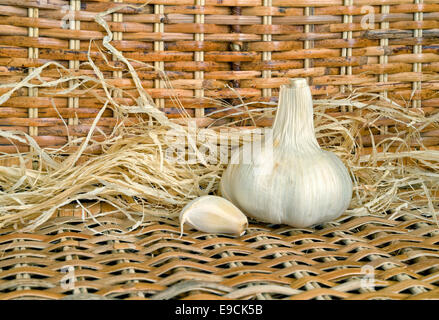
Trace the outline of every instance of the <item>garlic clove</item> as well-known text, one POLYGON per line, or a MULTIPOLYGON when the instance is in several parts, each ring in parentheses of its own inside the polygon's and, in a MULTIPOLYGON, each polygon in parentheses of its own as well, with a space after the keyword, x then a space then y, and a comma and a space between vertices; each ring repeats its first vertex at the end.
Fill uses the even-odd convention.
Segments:
POLYGON ((188 203, 182 210, 179 218, 180 222, 181 234, 183 233, 183 226, 186 223, 198 230, 206 233, 227 234, 238 236, 243 235, 248 225, 247 217, 233 204, 229 201, 221 197, 208 195, 197 198, 188 203))

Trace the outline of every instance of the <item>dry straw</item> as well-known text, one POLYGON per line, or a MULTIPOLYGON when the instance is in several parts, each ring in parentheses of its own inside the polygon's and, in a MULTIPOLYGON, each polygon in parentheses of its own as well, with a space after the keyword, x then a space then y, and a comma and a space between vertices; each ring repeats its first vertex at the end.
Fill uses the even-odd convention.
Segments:
MULTIPOLYGON (((60 208, 67 204, 74 203, 83 208, 84 218, 94 218, 86 204, 89 200, 110 203, 131 222, 131 231, 145 221, 160 217, 176 217, 181 208, 196 197, 217 192, 218 183, 225 166, 220 160, 219 145, 221 141, 231 141, 230 148, 246 139, 259 137, 248 133, 253 129, 244 130, 231 127, 227 130, 214 124, 207 127, 194 128, 183 124, 190 118, 181 108, 183 121, 170 121, 163 112, 156 108, 152 99, 142 87, 136 68, 154 68, 137 61, 129 61, 111 45, 112 35, 103 17, 120 9, 116 8, 97 15, 96 20, 108 32, 103 41, 103 48, 123 62, 135 85, 138 96, 135 107, 121 104, 111 96, 115 88, 89 56, 87 62, 94 72, 94 76, 74 75, 62 65, 50 62, 38 68, 20 82, 0 86, 11 89, 0 97, 0 106, 19 88, 51 88, 57 96, 79 89, 85 94, 103 90, 102 107, 87 137, 70 139, 68 144, 58 149, 41 149, 32 137, 22 132, 0 131, 0 136, 14 142, 26 143, 32 147, 31 152, 18 154, 20 166, 0 166, 0 227, 13 225, 28 232, 45 222, 60 208), (185 137, 188 151, 198 161, 172 164, 166 160, 165 151, 175 143, 168 135, 170 130, 185 137), (97 124, 106 108, 111 108, 119 120, 110 136, 100 132, 97 124), (60 70, 58 79, 44 79, 40 74, 47 68, 60 70), (211 150, 210 161, 206 161, 202 154, 206 148, 211 150), (126 126, 135 116, 138 120, 134 125, 126 126), (70 80, 76 80, 77 86, 67 86, 70 80), (90 150, 102 150, 100 155, 92 154, 90 150), (205 139, 195 139, 201 135, 205 139)), ((381 96, 369 94, 354 94, 348 99, 314 100, 316 134, 321 146, 338 154, 350 170, 355 184, 353 200, 346 215, 380 215, 392 219, 398 218, 401 212, 413 214, 422 219, 437 221, 439 174, 439 152, 423 145, 425 128, 437 129, 439 115, 426 115, 416 109, 407 109, 381 96), (376 142, 373 131, 378 131, 385 122, 397 123, 392 134, 376 142), (353 112, 334 114, 326 111, 348 106, 353 112), (369 128, 370 138, 364 137, 364 128, 369 128)), ((249 104, 225 107, 222 101, 217 101, 223 110, 229 108, 253 121, 266 116, 270 106, 258 109, 249 104)), ((16 155, 0 155, 0 160, 6 160, 16 155)))

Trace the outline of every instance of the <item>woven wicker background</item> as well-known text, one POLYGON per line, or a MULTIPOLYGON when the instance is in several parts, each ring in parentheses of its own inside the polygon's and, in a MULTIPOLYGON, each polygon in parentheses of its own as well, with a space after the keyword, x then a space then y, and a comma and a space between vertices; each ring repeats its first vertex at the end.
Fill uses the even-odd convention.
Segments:
MULTIPOLYGON (((138 230, 119 237, 115 235, 128 231, 127 221, 112 215, 85 222, 80 218, 81 210, 71 207, 59 211, 58 217, 46 223, 33 233, 19 234, 5 229, 0 231, 0 299, 60 299, 64 298, 171 299, 439 299, 439 231, 436 224, 422 221, 402 212, 392 220, 376 217, 344 217, 315 229, 298 229, 282 226, 251 224, 246 234, 239 238, 212 235, 188 230, 181 239, 179 227, 172 221, 147 222, 138 230)), ((96 214, 112 209, 101 205, 93 205, 91 211, 96 214)))
MULTIPOLYGON (((118 216, 106 216, 84 222, 81 218, 81 210, 70 206, 32 233, 22 234, 9 229, 0 229, 0 299, 86 297, 133 299, 205 299, 381 299, 439 299, 439 232, 436 224, 417 219, 402 210, 392 220, 376 217, 344 217, 313 229, 298 229, 282 226, 251 224, 247 234, 237 239, 189 231, 179 240, 179 228, 174 221, 149 222, 123 238, 115 237, 115 233, 128 231, 127 221, 118 216), (66 288, 63 282, 69 275, 73 267, 75 288, 66 288)), ((277 101, 278 87, 292 77, 308 77, 315 99, 347 95, 355 90, 382 94, 409 108, 419 108, 427 114, 436 113, 439 107, 439 0, 152 0, 140 8, 128 7, 104 17, 114 35, 112 44, 128 58, 152 65, 156 69, 134 62, 144 87, 169 117, 178 117, 176 106, 170 98, 177 94, 190 116, 208 120, 228 115, 217 106, 211 98, 231 104, 247 101, 277 101), (362 20, 373 12, 374 22, 365 29, 362 20), (158 69, 165 72, 174 90, 160 78, 158 69)), ((100 51, 105 30, 94 21, 96 14, 127 3, 137 6, 144 4, 144 0, 124 1, 0 0, 0 84, 18 82, 48 61, 56 61, 77 74, 94 75, 91 67, 86 64, 91 39, 91 56, 110 83, 125 90, 111 92, 115 99, 125 104, 134 105, 137 94, 131 79, 115 58, 105 52, 108 64, 100 51)), ((71 136, 85 136, 103 104, 97 97, 104 94, 99 86, 86 93, 78 88, 68 95, 60 93, 64 87, 21 89, 0 106, 0 130, 22 130, 31 135, 43 147, 63 146, 71 136)), ((431 148, 439 148, 439 131, 433 124, 422 129, 422 142, 431 148)), ((394 122, 387 119, 379 130, 372 128, 376 141, 395 133, 394 122)), ((108 134, 117 122, 110 110, 106 111, 99 123, 99 129, 108 134)), ((29 151, 26 145, 13 146, 7 139, 0 139, 0 152, 29 151)), ((59 77, 58 68, 48 68, 41 75, 46 81, 59 77)), ((98 203, 90 211, 96 214, 112 211, 98 203)), ((257 119, 257 126, 271 126, 271 118, 257 119)), ((353 110, 328 110, 338 117, 353 110)), ((373 140, 368 137, 362 140, 365 147, 373 140)), ((0 88, 0 95, 8 90, 0 88)))
MULTIPOLYGON (((143 67, 139 72, 144 86, 159 106, 172 117, 178 117, 174 102, 168 98, 177 94, 191 116, 215 118, 225 116, 224 111, 209 115, 216 107, 209 98, 221 99, 232 104, 237 102, 240 95, 245 101, 275 101, 279 86, 291 77, 308 77, 315 98, 325 98, 350 92, 361 87, 361 91, 381 93, 408 107, 422 108, 427 113, 435 112, 439 104, 438 90, 439 86, 439 1, 434 0, 153 0, 140 8, 128 7, 104 17, 114 35, 112 44, 128 58, 152 65, 158 70, 164 70, 175 90, 171 91, 152 68, 143 67)), ((104 73, 109 82, 125 90, 125 95, 115 90, 114 96, 125 104, 136 104, 131 94, 136 95, 133 82, 111 55, 107 55, 108 65, 99 51, 105 30, 93 20, 96 14, 121 5, 122 0, 107 1, 53 0, 0 0, 0 83, 20 81, 35 68, 49 61, 56 61, 80 74, 93 75, 90 65, 86 65, 88 48, 92 39, 90 55, 104 73)), ((78 89, 69 95, 59 94, 60 88, 33 88, 18 90, 10 100, 0 106, 0 129, 22 130, 34 136, 39 144, 46 147, 61 146, 68 141, 67 130, 61 116, 69 126, 71 136, 85 136, 102 103, 93 95, 104 95, 98 87, 87 94, 78 89)), ((102 131, 107 133, 116 122, 109 110, 99 123, 102 131)), ((439 146, 438 131, 426 128, 426 145, 439 146)), ((55 67, 42 72, 43 79, 55 79, 60 73, 55 67)), ((10 141, 3 139, 0 143, 0 152, 16 152, 10 141)), ((136 0, 122 3, 140 6, 145 0, 136 0)), ((270 120, 262 119, 256 124, 263 126, 271 124, 270 120)), ((21 144, 19 151, 27 151, 28 147, 21 144)), ((387 134, 384 130, 375 134, 387 134)))

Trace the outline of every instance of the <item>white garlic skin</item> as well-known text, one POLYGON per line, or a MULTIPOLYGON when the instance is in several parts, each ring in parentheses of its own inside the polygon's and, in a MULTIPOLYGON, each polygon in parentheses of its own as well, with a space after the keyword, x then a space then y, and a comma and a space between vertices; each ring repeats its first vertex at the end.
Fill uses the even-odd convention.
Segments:
POLYGON ((198 230, 206 233, 225 234, 229 234, 237 236, 243 235, 248 225, 247 217, 232 203, 228 200, 217 196, 206 195, 195 199, 188 203, 182 210, 179 217, 181 229, 182 229, 184 224, 186 223, 198 230))
POLYGON ((315 137, 312 113, 312 98, 308 85, 304 86, 303 79, 293 79, 290 87, 282 88, 278 112, 273 128, 273 152, 269 152, 270 148, 263 142, 260 155, 252 158, 251 164, 239 164, 235 157, 242 157, 243 147, 233 154, 231 162, 221 178, 220 189, 222 196, 228 199, 244 212, 248 216, 264 222, 279 224, 285 224, 295 227, 307 227, 336 219, 347 209, 351 201, 353 186, 348 170, 340 159, 333 153, 320 149, 315 137))

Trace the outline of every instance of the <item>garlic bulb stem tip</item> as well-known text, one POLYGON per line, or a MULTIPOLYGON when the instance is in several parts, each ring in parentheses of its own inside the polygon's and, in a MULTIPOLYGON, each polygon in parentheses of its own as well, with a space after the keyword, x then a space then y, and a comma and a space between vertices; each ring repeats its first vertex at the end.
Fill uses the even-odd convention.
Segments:
POLYGON ((292 88, 303 88, 308 86, 308 83, 306 78, 291 78, 289 82, 289 87, 292 88))

